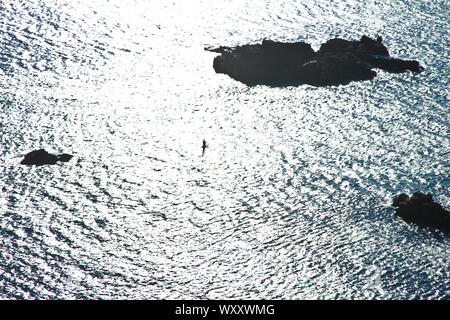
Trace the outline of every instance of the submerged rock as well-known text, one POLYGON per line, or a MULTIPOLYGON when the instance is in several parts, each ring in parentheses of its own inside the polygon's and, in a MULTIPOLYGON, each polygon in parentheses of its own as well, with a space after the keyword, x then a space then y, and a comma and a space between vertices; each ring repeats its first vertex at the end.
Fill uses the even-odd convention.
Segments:
POLYGON ((403 72, 407 70, 414 72, 422 72, 423 68, 418 61, 412 60, 404 60, 392 58, 390 59, 386 59, 381 57, 377 57, 369 61, 376 67, 390 72, 403 72))
POLYGON ((72 155, 68 154, 61 154, 57 155, 51 154, 46 151, 43 149, 38 149, 40 150, 35 150, 25 155, 23 160, 21 162, 22 165, 53 165, 57 163, 58 162, 68 162, 72 157, 72 155))
POLYGON ((450 212, 437 203, 433 201, 432 196, 430 193, 425 194, 420 192, 416 192, 410 197, 403 193, 393 198, 393 206, 396 207, 396 215, 407 221, 438 228, 445 231, 450 232, 450 212))
POLYGON ((419 72, 423 70, 418 61, 413 61, 390 58, 388 50, 382 43, 382 38, 372 39, 364 35, 359 41, 351 41, 338 38, 329 40, 323 44, 317 52, 312 49, 310 44, 304 42, 286 43, 267 40, 263 40, 261 44, 256 44, 231 47, 205 48, 209 51, 221 54, 213 60, 213 68, 218 73, 224 73, 237 80, 249 84, 274 84, 289 81, 293 81, 320 86, 325 85, 345 83, 354 80, 364 80, 371 79, 377 75, 371 68, 375 67, 391 72, 402 72, 408 70, 419 72))

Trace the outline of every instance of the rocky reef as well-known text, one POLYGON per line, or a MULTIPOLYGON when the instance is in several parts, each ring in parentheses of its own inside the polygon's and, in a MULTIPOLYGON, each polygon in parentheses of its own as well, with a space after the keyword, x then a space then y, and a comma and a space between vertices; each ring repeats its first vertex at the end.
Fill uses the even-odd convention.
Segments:
POLYGON ((414 222, 423 225, 437 228, 450 233, 450 212, 437 203, 433 201, 432 196, 430 193, 425 194, 420 192, 416 192, 410 197, 404 193, 394 197, 392 206, 396 207, 396 215, 409 222, 414 222))
POLYGON ((63 154, 55 155, 49 153, 43 149, 38 149, 40 150, 35 150, 25 155, 23 159, 20 164, 25 165, 38 165, 36 166, 45 165, 53 165, 59 162, 68 162, 73 156, 69 154, 63 154))
POLYGON ((351 41, 338 38, 329 40, 322 45, 318 51, 314 51, 310 44, 304 42, 286 43, 267 40, 263 40, 261 44, 251 44, 234 47, 205 48, 205 50, 221 54, 213 59, 213 67, 216 72, 226 74, 234 79, 247 84, 279 84, 283 82, 294 82, 319 86, 347 83, 356 80, 368 80, 373 78, 377 75, 373 68, 377 68, 392 72, 403 72, 407 70, 419 73, 423 68, 418 61, 391 58, 387 49, 382 43, 382 38, 372 39, 363 35, 359 41, 351 41))

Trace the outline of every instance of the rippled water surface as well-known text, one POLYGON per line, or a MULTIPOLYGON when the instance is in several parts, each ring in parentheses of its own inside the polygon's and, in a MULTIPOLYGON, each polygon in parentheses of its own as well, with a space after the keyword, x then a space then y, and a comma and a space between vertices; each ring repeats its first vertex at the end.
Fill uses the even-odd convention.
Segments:
POLYGON ((211 1, 1 0, 0 5, 0 218, 0 299, 162 299, 166 298, 367 299, 449 299, 450 239, 447 233, 406 223, 396 217, 390 201, 398 192, 429 191, 441 205, 450 208, 449 41, 449 1, 360 1, 244 1, 211 1), (339 86, 315 87, 306 85, 281 87, 247 86, 212 70, 213 53, 205 51, 205 47, 259 42, 263 39, 310 42, 316 50, 321 43, 336 36, 357 40, 364 34, 374 37, 381 35, 392 56, 419 60, 426 68, 421 74, 378 72, 376 79, 339 86), (75 155, 70 162, 53 166, 29 167, 19 165, 20 155, 38 148, 75 155), (209 145, 203 158, 201 147, 203 138, 209 145))

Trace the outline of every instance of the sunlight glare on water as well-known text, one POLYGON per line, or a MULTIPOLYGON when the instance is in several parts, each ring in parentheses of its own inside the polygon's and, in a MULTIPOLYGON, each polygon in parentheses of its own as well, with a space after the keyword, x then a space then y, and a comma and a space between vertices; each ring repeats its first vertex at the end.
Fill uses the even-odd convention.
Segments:
POLYGON ((4 299, 335 299, 448 299, 449 241, 447 233, 402 222, 395 214, 390 201, 398 192, 430 191, 436 201, 450 208, 449 116, 448 107, 449 68, 448 3, 444 1, 258 1, 104 1, 7 1, 0 2, 0 89, 1 95, 0 134, 1 173, 0 214, 0 297, 4 299), (249 87, 222 74, 215 74, 212 64, 216 54, 203 50, 207 47, 239 45, 269 40, 310 42, 315 50, 329 38, 359 39, 364 34, 373 37, 381 35, 392 56, 419 60, 426 68, 421 74, 378 72, 376 79, 337 86, 249 87), (38 148, 75 155, 69 163, 38 167, 19 166, 21 155, 38 148), (369 284, 372 270, 380 273, 382 291, 371 290, 369 284), (209 143, 202 157, 202 139, 209 143))

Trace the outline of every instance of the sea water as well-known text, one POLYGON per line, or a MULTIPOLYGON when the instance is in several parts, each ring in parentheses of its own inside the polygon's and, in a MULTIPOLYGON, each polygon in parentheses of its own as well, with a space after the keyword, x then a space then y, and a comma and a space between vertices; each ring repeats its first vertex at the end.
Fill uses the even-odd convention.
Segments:
POLYGON ((449 27, 449 2, 445 0, 260 1, 234 0, 151 1, 89 0, 1 0, 0 13, 0 299, 449 299, 450 241, 448 233, 404 222, 395 215, 391 199, 400 192, 429 191, 442 206, 450 208, 449 27), (317 50, 322 42, 335 37, 357 40, 363 35, 380 36, 393 57, 419 60, 425 69, 421 74, 377 72, 376 79, 336 86, 316 87, 307 85, 279 87, 247 86, 213 70, 214 53, 204 51, 205 47, 242 45, 268 39, 287 42, 306 41, 317 50), (40 147, 54 153, 69 153, 75 155, 68 163, 37 167, 20 166, 21 155, 40 147), (202 139, 209 145, 202 157, 202 139))

